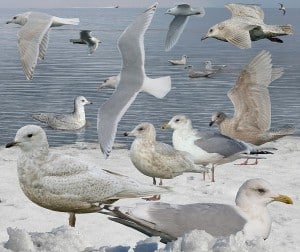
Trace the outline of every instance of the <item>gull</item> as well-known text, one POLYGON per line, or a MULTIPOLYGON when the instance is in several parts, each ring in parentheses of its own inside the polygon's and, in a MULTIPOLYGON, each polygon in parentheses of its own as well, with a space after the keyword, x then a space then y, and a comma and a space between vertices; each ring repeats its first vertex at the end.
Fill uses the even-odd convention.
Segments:
POLYGON ((188 58, 186 55, 182 55, 182 58, 179 60, 168 60, 169 63, 173 65, 185 65, 187 61, 187 57, 188 58))
POLYGON ((293 35, 292 25, 268 25, 264 23, 264 12, 259 6, 255 5, 234 4, 230 4, 226 4, 225 7, 229 9, 232 13, 232 17, 211 27, 208 32, 201 40, 208 38, 214 38, 223 41, 228 42, 239 48, 243 49, 247 48, 251 48, 251 41, 256 41, 262 39, 268 39, 273 42, 283 43, 283 41, 276 36, 293 35))
POLYGON ((92 104, 93 103, 89 101, 83 96, 77 96, 74 100, 74 109, 72 113, 61 114, 53 113, 42 113, 34 114, 33 113, 32 118, 46 124, 50 127, 54 129, 65 130, 77 130, 82 128, 86 125, 85 112, 84 106, 88 104, 92 104))
POLYGON ((254 144, 259 145, 278 139, 284 136, 292 134, 295 130, 292 128, 286 128, 275 131, 270 130, 271 122, 271 105, 268 87, 271 82, 281 77, 283 73, 283 68, 273 68, 271 54, 264 50, 256 55, 242 70, 236 82, 235 86, 230 89, 227 94, 234 107, 234 113, 233 117, 229 117, 223 112, 217 112, 213 114, 209 125, 211 126, 215 123, 217 124, 221 133, 230 137, 254 144))
POLYGON ((144 67, 145 56, 144 45, 144 35, 150 24, 157 7, 157 2, 135 20, 132 24, 127 27, 118 40, 118 47, 122 56, 123 63, 121 72, 120 73, 120 80, 115 91, 111 96, 100 108, 98 112, 98 136, 101 150, 105 157, 107 158, 111 152, 114 139, 116 134, 118 123, 124 114, 135 99, 139 92, 144 91, 158 98, 162 98, 171 90, 171 80, 170 76, 162 77, 155 79, 147 78, 144 67))
POLYGON ((125 136, 134 136, 135 138, 131 146, 130 151, 130 158, 135 167, 142 173, 145 175, 153 178, 153 183, 155 186, 156 182, 155 177, 161 178, 159 185, 162 185, 162 179, 170 179, 180 175, 186 172, 190 172, 203 173, 204 169, 196 166, 193 161, 192 157, 187 153, 182 152, 174 149, 171 145, 161 142, 156 141, 156 132, 153 124, 149 123, 141 123, 134 128, 131 132, 124 133, 125 136))
POLYGON ((232 205, 216 203, 197 203, 181 205, 177 204, 171 204, 160 202, 156 202, 149 204, 141 203, 131 207, 122 207, 107 206, 99 212, 111 216, 109 219, 135 229, 149 236, 160 236, 162 242, 165 243, 175 240, 179 237, 181 237, 186 233, 195 229, 203 230, 215 237, 227 237, 240 231, 242 231, 247 239, 251 240, 257 237, 267 239, 271 231, 272 220, 268 210, 267 205, 275 201, 287 204, 293 204, 292 199, 285 195, 279 194, 273 190, 272 186, 266 180, 259 178, 246 180, 238 190, 235 201, 236 205, 232 205))
POLYGON ((101 42, 98 38, 91 36, 91 31, 89 30, 81 30, 80 33, 80 38, 78 39, 70 39, 70 43, 71 42, 74 44, 84 44, 88 45, 88 51, 89 55, 93 53, 94 53, 97 48, 99 43, 101 43, 101 42))
POLYGON ((272 152, 256 148, 256 146, 234 139, 216 132, 202 132, 193 128, 191 119, 184 115, 176 115, 166 124, 162 125, 162 129, 171 128, 173 129, 172 143, 175 149, 187 152, 191 154, 196 164, 206 165, 211 164, 212 177, 211 181, 215 183, 214 168, 218 165, 231 162, 241 158, 253 158, 253 154, 272 154, 272 152))
POLYGON ((167 10, 165 14, 169 14, 174 16, 174 18, 171 22, 169 26, 165 43, 165 50, 167 51, 171 50, 174 45, 176 44, 180 37, 189 19, 189 16, 194 15, 198 15, 202 18, 205 14, 205 12, 203 8, 199 9, 196 9, 192 7, 188 4, 179 4, 174 7, 167 10))
POLYGON ((26 13, 19 14, 15 16, 10 20, 6 22, 7 24, 12 23, 18 24, 22 26, 22 27, 18 33, 18 45, 21 64, 27 80, 31 80, 37 63, 37 59, 44 59, 48 45, 49 35, 50 28, 65 25, 79 25, 79 18, 61 18, 54 16, 49 15, 45 13, 35 12, 24 12, 26 13))
POLYGON ((114 89, 118 86, 120 79, 120 75, 115 75, 117 76, 111 76, 104 80, 103 83, 102 83, 98 86, 98 90, 105 88, 110 88, 114 89))
POLYGON ((191 78, 208 77, 210 77, 216 73, 216 71, 206 70, 202 71, 198 70, 194 70, 192 65, 189 65, 184 68, 187 69, 188 69, 188 76, 191 78))
POLYGON ((279 3, 280 6, 278 10, 282 10, 283 14, 284 16, 286 12, 286 10, 285 6, 281 3, 279 3))
POLYGON ((18 130, 13 141, 7 144, 6 148, 17 146, 21 151, 17 163, 17 167, 20 186, 25 195, 33 202, 42 207, 50 210, 69 213, 69 226, 75 226, 75 214, 80 213, 88 213, 100 211, 102 203, 112 203, 118 199, 127 198, 133 198, 152 195, 154 193, 164 193, 168 189, 143 184, 129 177, 86 164, 78 158, 71 156, 60 154, 52 154, 48 144, 47 137, 44 131, 41 127, 34 125, 26 125, 18 130))
POLYGON ((211 64, 213 63, 209 60, 208 60, 204 62, 205 68, 207 70, 213 71, 217 71, 221 70, 226 67, 228 67, 224 64, 219 65, 215 64, 211 64))

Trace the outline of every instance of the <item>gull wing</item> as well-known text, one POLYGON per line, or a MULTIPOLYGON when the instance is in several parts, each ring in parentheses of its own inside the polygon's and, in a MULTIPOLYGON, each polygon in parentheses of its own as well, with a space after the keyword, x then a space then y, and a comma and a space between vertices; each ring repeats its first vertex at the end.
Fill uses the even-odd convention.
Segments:
POLYGON ((252 126, 264 131, 270 129, 271 119, 271 106, 268 87, 271 81, 282 75, 282 69, 272 69, 271 56, 269 52, 263 50, 256 56, 244 67, 239 76, 234 87, 229 90, 228 95, 234 106, 235 111, 234 116, 234 120, 238 123, 237 127, 245 128, 252 126))
POLYGON ((180 37, 188 21, 189 17, 190 16, 186 16, 178 15, 179 16, 175 16, 171 23, 170 23, 165 43, 165 50, 167 51, 171 50, 174 45, 176 44, 180 37))
POLYGON ((121 73, 120 74, 120 82, 112 96, 101 106, 98 112, 98 120, 97 124, 98 136, 101 150, 107 159, 112 149, 113 142, 117 131, 118 124, 122 117, 136 97, 142 88, 145 77, 144 62, 145 58, 144 43, 144 35, 150 24, 156 9, 157 3, 148 9, 141 15, 130 25, 125 30, 119 38, 118 45, 123 60, 121 73))
POLYGON ((81 30, 80 33, 80 38, 85 41, 89 41, 91 37, 91 31, 89 30, 81 30))
POLYGON ((28 80, 32 79, 33 73, 36 66, 38 57, 43 58, 45 54, 47 48, 48 42, 48 35, 49 29, 52 23, 53 17, 49 15, 41 13, 31 13, 26 24, 22 27, 18 33, 18 45, 20 58, 22 67, 26 77, 28 80))
POLYGON ((248 17, 258 19, 262 21, 263 21, 264 17, 264 13, 262 9, 258 5, 250 4, 239 4, 229 3, 224 6, 230 10, 232 14, 232 18, 235 17, 239 16, 242 17, 248 17))

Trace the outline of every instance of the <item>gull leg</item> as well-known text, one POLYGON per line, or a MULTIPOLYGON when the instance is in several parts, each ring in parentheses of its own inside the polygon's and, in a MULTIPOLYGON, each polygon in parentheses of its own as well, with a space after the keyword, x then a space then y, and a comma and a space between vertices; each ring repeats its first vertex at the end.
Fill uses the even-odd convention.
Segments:
POLYGON ((162 186, 163 185, 162 178, 160 178, 160 182, 159 185, 162 186))
POLYGON ((71 227, 75 227, 76 219, 75 213, 69 213, 69 224, 71 227))
POLYGON ((161 196, 159 195, 153 195, 152 197, 146 198, 141 198, 147 201, 156 201, 160 200, 161 196))
POLYGON ((255 159, 255 162, 250 164, 248 162, 249 159, 247 158, 245 161, 239 164, 234 164, 237 165, 257 165, 258 163, 258 159, 255 159))
POLYGON ((153 185, 156 185, 156 180, 154 176, 153 179, 153 185))
POLYGON ((213 164, 211 169, 212 173, 212 177, 211 182, 215 182, 214 173, 214 168, 215 168, 213 164))

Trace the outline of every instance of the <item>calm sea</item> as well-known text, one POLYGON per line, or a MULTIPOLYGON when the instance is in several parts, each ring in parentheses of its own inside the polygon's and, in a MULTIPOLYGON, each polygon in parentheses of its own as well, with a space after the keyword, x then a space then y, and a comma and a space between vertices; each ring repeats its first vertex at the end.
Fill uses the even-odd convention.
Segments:
MULTIPOLYGON (((300 135, 299 128, 300 118, 300 29, 298 25, 300 21, 299 9, 289 9, 284 17, 278 9, 265 9, 265 22, 269 24, 294 24, 294 35, 282 37, 284 44, 273 43, 267 40, 262 40, 252 43, 252 49, 241 50, 229 44, 212 39, 200 41, 201 36, 205 34, 210 26, 230 17, 230 12, 225 9, 206 9, 205 18, 191 17, 177 45, 169 52, 164 51, 164 42, 167 30, 172 17, 164 14, 165 9, 158 9, 146 34, 145 39, 146 62, 145 67, 148 76, 155 77, 170 75, 172 79, 172 90, 164 99, 160 100, 141 92, 122 119, 119 125, 116 141, 129 144, 132 140, 123 136, 124 132, 133 129, 139 122, 151 122, 157 127, 158 140, 171 143, 171 131, 163 131, 159 129, 160 125, 167 122, 174 114, 183 113, 188 115, 192 118, 195 127, 207 130, 211 115, 214 111, 223 110, 229 114, 233 114, 233 107, 226 93, 234 84, 241 69, 253 57, 263 49, 271 51, 274 67, 284 67, 285 73, 281 78, 272 83, 269 89, 272 103, 272 127, 276 128, 286 124, 294 124, 297 128, 296 135, 300 135), (229 68, 212 78, 189 79, 183 66, 170 66, 166 60, 180 58, 183 53, 189 56, 188 63, 197 68, 204 68, 203 61, 210 60, 217 64, 227 64, 229 68)), ((121 66, 121 58, 117 48, 117 40, 122 32, 144 9, 95 9, 72 9, 49 9, 41 11, 61 17, 79 17, 81 22, 79 26, 67 26, 51 29, 50 40, 45 60, 38 63, 33 80, 27 82, 21 69, 17 47, 17 33, 20 27, 14 24, 6 25, 6 21, 16 14, 28 11, 24 9, 0 9, 0 98, 1 102, 0 125, 0 144, 3 145, 12 140, 19 128, 27 124, 41 124, 31 119, 31 114, 39 112, 68 112, 72 110, 74 97, 81 94, 94 103, 86 107, 86 115, 90 125, 82 132, 68 132, 53 130, 43 126, 47 133, 50 145, 55 146, 83 141, 90 142, 97 142, 96 126, 98 108, 111 96, 112 90, 103 90, 97 93, 97 85, 109 76, 118 74, 121 66), (69 39, 78 37, 81 29, 91 29, 94 35, 103 41, 94 55, 88 56, 86 46, 70 44, 69 39)))

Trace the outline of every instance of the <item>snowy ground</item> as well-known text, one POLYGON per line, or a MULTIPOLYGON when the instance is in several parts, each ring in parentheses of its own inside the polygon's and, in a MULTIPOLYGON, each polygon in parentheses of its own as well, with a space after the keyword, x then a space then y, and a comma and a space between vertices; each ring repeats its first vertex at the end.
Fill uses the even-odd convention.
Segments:
MULTIPOLYGON (((300 188, 300 138, 294 137, 286 137, 268 145, 278 149, 274 155, 268 155, 267 159, 259 160, 259 165, 239 166, 232 163, 216 167, 216 182, 202 181, 202 174, 185 174, 171 180, 164 180, 165 185, 172 187, 173 192, 167 195, 163 195, 161 201, 171 203, 184 204, 198 202, 212 202, 234 204, 235 195, 241 184, 247 179, 260 177, 270 182, 278 193, 285 194, 291 197, 294 202, 293 206, 279 203, 273 203, 268 207, 273 219, 272 230, 267 241, 257 240, 245 248, 242 233, 231 237, 231 241, 224 241, 226 249, 216 249, 225 246, 206 233, 198 231, 193 232, 188 236, 172 245, 157 244, 158 238, 150 239, 151 244, 145 244, 146 236, 134 230, 111 221, 105 216, 98 213, 77 215, 76 229, 67 227, 68 219, 68 214, 55 212, 39 207, 26 198, 20 189, 17 176, 16 161, 19 150, 16 148, 6 149, 0 146, 0 251, 108 251, 113 252, 134 251, 128 247, 136 247, 136 251, 153 251, 157 249, 170 251, 300 251, 300 206, 299 202, 300 188), (208 249, 214 245, 214 250, 208 249), (102 247, 113 247, 110 249, 102 247), (140 245, 136 245, 140 241, 140 245)), ((137 171, 131 163, 128 150, 120 149, 113 150, 110 159, 104 160, 97 145, 89 144, 83 149, 76 145, 53 148, 52 151, 76 156, 87 163, 97 163, 100 167, 121 173, 151 184, 152 179, 143 175, 137 171)), ((133 205, 138 202, 143 202, 142 198, 116 201, 115 205, 133 205)))

